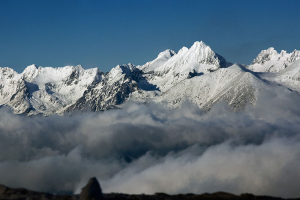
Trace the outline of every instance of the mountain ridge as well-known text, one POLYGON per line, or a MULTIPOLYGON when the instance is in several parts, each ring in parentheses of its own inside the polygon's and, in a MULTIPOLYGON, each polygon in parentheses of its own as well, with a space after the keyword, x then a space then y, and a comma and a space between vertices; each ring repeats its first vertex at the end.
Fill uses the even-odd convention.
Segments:
POLYGON ((21 74, 8 67, 0 68, 0 105, 10 107, 16 114, 39 115, 64 114, 75 111, 101 111, 119 107, 129 99, 142 102, 153 101, 159 103, 163 103, 169 108, 178 108, 185 100, 189 100, 205 110, 209 110, 216 102, 225 101, 235 110, 240 110, 248 104, 254 105, 258 93, 273 86, 265 81, 276 83, 300 93, 299 73, 300 65, 298 61, 300 57, 300 51, 294 50, 291 54, 284 51, 278 52, 273 48, 261 51, 251 65, 232 64, 228 62, 203 42, 196 41, 190 48, 184 47, 177 52, 168 49, 158 54, 157 58, 142 65, 125 64, 118 65, 105 73, 97 68, 83 69, 81 65, 57 68, 47 67, 39 67, 33 64, 25 68, 21 74))
POLYGON ((288 53, 284 50, 283 50, 279 53, 272 47, 271 47, 266 50, 262 50, 249 66, 247 66, 248 69, 257 72, 279 72, 284 69, 286 68, 299 59, 300 59, 300 51, 294 50, 293 52, 289 53, 288 53))

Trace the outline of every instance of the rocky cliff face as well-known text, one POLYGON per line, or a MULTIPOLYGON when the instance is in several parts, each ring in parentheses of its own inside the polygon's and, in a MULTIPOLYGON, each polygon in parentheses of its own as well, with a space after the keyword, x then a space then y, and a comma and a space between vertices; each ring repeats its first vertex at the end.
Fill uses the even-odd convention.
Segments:
POLYGON ((79 99, 75 101, 75 103, 66 108, 65 112, 76 111, 100 111, 115 108, 115 106, 122 104, 126 100, 128 99, 130 94, 138 89, 137 81, 133 80, 137 75, 138 77, 138 72, 135 71, 135 67, 132 65, 121 65, 123 66, 118 66, 114 68, 108 73, 103 76, 102 81, 96 82, 87 89, 79 99))

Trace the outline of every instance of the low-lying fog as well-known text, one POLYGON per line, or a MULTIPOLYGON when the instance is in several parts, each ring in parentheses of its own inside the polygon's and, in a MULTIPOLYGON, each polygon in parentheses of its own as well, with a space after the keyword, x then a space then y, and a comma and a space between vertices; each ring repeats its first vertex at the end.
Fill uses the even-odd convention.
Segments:
POLYGON ((185 102, 180 109, 174 110, 166 109, 161 105, 154 104, 146 105, 129 102, 124 105, 122 109, 106 111, 98 114, 94 113, 77 114, 72 116, 28 117, 15 115, 3 107, 0 111, 0 183, 13 187, 23 187, 34 190, 50 192, 68 192, 79 193, 90 177, 96 176, 100 182, 103 192, 142 193, 151 194, 157 192, 174 193, 199 193, 224 191, 236 194, 249 193, 287 197, 300 197, 300 95, 282 88, 278 88, 272 92, 260 94, 255 106, 249 106, 239 113, 231 112, 226 103, 222 102, 215 105, 208 113, 204 113, 197 107, 189 102, 185 102))

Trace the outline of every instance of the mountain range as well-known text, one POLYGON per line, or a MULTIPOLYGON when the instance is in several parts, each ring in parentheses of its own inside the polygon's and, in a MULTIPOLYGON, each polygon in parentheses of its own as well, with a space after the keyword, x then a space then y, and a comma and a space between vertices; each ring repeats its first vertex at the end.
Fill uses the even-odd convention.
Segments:
POLYGON ((300 93, 300 51, 294 50, 291 54, 284 51, 278 52, 273 48, 261 51, 250 65, 234 64, 228 62, 203 42, 196 41, 190 48, 184 47, 177 52, 168 49, 160 53, 155 59, 140 66, 129 64, 119 65, 105 73, 96 68, 84 70, 81 66, 67 66, 59 68, 45 67, 39 67, 35 65, 28 66, 22 73, 18 73, 12 69, 7 67, 0 68, 0 105, 11 109, 15 114, 40 115, 63 114, 80 111, 101 111, 120 107, 124 102, 131 100, 143 103, 153 102, 161 103, 170 108, 179 108, 184 101, 188 100, 194 103, 204 110, 209 110, 216 102, 225 101, 234 110, 240 110, 248 104, 254 105, 260 92, 271 90, 276 84, 300 93))

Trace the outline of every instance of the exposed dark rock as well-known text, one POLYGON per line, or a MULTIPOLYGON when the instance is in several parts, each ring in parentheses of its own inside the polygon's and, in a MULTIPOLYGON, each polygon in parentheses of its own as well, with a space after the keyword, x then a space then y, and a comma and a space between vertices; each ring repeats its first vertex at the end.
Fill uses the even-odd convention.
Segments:
POLYGON ((93 178, 91 178, 86 186, 82 188, 82 190, 80 196, 80 200, 101 200, 106 199, 103 196, 102 191, 100 185, 98 181, 94 176, 93 178))
MULTIPOLYGON (((283 198, 267 196, 256 196, 252 194, 246 194, 236 195, 224 192, 209 193, 205 193, 200 195, 196 194, 183 194, 171 195, 163 193, 157 193, 153 195, 149 195, 141 194, 135 195, 115 193, 103 194, 99 183, 96 178, 91 178, 86 186, 82 188, 82 191, 80 195, 53 194, 38 192, 33 191, 22 188, 10 188, 6 186, 0 184, 0 200, 101 200, 105 199, 110 200, 284 200, 283 198)), ((300 198, 288 199, 291 200, 300 200, 300 198)))

